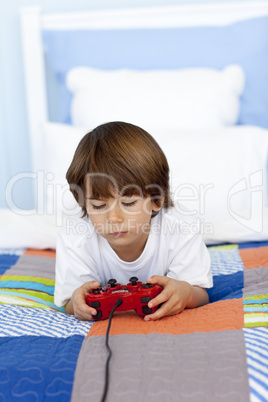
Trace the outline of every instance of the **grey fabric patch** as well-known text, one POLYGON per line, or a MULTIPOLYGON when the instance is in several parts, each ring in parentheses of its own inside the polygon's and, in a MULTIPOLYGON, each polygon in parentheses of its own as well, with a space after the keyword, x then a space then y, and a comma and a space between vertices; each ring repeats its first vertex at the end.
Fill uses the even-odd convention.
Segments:
POLYGON ((5 275, 15 275, 34 276, 46 278, 51 279, 55 279, 55 258, 46 257, 22 255, 18 260, 15 265, 6 271, 5 270, 5 275))
MULTIPOLYGON (((110 361, 110 377, 106 402, 188 402, 245 402, 249 401, 249 389, 245 347, 243 330, 187 334, 176 336, 168 334, 132 335, 124 335, 110 336, 109 344, 113 354, 110 361)), ((84 340, 78 359, 72 395, 72 402, 100 402, 104 388, 105 364, 107 355, 104 336, 92 336, 84 340)))
POLYGON ((244 271, 244 282, 243 297, 256 296, 254 295, 264 294, 268 292, 268 268, 261 267, 259 268, 253 269, 249 269, 244 271))

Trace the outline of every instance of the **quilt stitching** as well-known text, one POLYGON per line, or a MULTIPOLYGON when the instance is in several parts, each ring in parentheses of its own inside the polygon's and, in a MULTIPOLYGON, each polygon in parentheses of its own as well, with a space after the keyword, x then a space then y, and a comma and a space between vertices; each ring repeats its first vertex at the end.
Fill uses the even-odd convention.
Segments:
POLYGON ((268 251, 267 253, 268 247, 266 246, 260 246, 262 247, 252 248, 244 248, 239 250, 239 253, 246 269, 249 269, 263 267, 268 267, 268 251))
MULTIPOLYGON (((149 402, 158 401, 204 401, 208 402, 223 401, 239 401, 247 402, 249 398, 249 390, 243 330, 237 331, 223 331, 191 334, 176 336, 169 334, 149 334, 121 335, 111 336, 110 341, 115 358, 111 360, 110 383, 108 401, 128 402, 143 401, 149 402)), ((100 401, 101 397, 103 372, 106 355, 102 336, 95 336, 84 340, 78 360, 72 397, 72 401, 100 401), (87 359, 90 354, 91 359, 87 359)))
POLYGON ((0 338, 0 382, 1 386, 0 395, 1 401, 13 401, 18 400, 27 402, 31 402, 44 400, 51 401, 69 401, 71 395, 74 373, 77 359, 84 337, 76 335, 76 336, 65 338, 38 337, 34 336, 26 336, 11 338, 0 338))

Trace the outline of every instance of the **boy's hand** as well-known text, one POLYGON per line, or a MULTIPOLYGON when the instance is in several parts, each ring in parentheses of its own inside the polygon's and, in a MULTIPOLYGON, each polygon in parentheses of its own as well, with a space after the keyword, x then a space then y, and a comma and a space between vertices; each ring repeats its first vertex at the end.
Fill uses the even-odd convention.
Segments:
POLYGON ((100 283, 95 281, 90 281, 85 283, 74 291, 72 297, 67 304, 65 310, 67 314, 75 315, 79 320, 92 320, 94 315, 98 313, 96 310, 86 304, 86 299, 85 294, 90 290, 97 289, 100 285, 100 283))
POLYGON ((179 313, 183 311, 186 307, 189 308, 197 307, 202 305, 208 303, 208 296, 206 290, 202 288, 190 285, 189 283, 184 281, 180 281, 164 276, 155 275, 147 279, 147 282, 157 284, 163 287, 163 291, 156 297, 149 302, 148 306, 152 308, 160 304, 162 304, 158 310, 157 309, 155 313, 147 315, 144 318, 145 321, 156 320, 162 317, 170 315, 174 315, 179 313))

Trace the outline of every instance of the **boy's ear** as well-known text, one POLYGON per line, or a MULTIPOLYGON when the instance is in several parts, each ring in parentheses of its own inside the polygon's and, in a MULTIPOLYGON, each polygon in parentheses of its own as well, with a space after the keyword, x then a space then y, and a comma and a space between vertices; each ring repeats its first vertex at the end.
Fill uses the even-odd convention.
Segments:
POLYGON ((155 212, 159 212, 162 208, 164 203, 165 197, 163 196, 164 197, 159 197, 157 200, 157 205, 154 200, 153 202, 153 206, 152 210, 155 212))

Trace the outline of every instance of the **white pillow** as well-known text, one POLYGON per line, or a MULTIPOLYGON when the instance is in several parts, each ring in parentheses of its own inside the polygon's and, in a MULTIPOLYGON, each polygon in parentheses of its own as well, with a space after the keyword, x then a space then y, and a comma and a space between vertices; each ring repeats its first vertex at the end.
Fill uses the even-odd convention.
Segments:
POLYGON ((28 211, 18 210, 0 209, 0 240, 1 248, 11 249, 12 248, 36 248, 43 249, 56 248, 56 239, 61 226, 57 226, 54 215, 32 213, 30 216, 28 211))
POLYGON ((38 209, 38 213, 42 213, 42 208, 46 214, 53 215, 57 226, 61 226, 64 221, 65 216, 72 215, 80 212, 80 208, 69 190, 69 186, 65 177, 74 155, 74 153, 80 141, 87 132, 87 129, 72 127, 74 126, 58 123, 52 123, 48 122, 43 125, 45 144, 45 165, 44 184, 37 186, 39 190, 37 196, 38 200, 45 200, 44 206, 39 201, 37 205, 43 207, 38 209))
POLYGON ((44 137, 45 143, 45 149, 46 159, 45 163, 47 171, 51 172, 57 177, 61 179, 65 177, 67 170, 73 158, 76 149, 80 141, 89 130, 79 127, 75 127, 70 125, 59 123, 46 122, 43 126, 44 137))
POLYGON ((207 132, 194 131, 192 132, 156 130, 152 133, 161 146, 167 157, 171 171, 171 188, 176 205, 181 204, 185 207, 186 215, 197 217, 200 229, 207 243, 253 241, 268 239, 268 203, 267 196, 268 192, 267 175, 268 151, 268 130, 247 126, 236 126, 207 132))
POLYGON ((211 129, 233 125, 237 122, 239 113, 239 97, 242 93, 244 88, 244 73, 241 67, 237 65, 231 65, 220 71, 207 68, 197 68, 177 70, 152 70, 138 71, 125 69, 110 71, 101 70, 85 67, 78 67, 70 70, 67 76, 67 86, 73 95, 71 107, 71 115, 72 123, 76 126, 87 127, 91 129, 103 123, 110 121, 126 121, 140 126, 149 131, 159 128, 166 129, 211 129))

